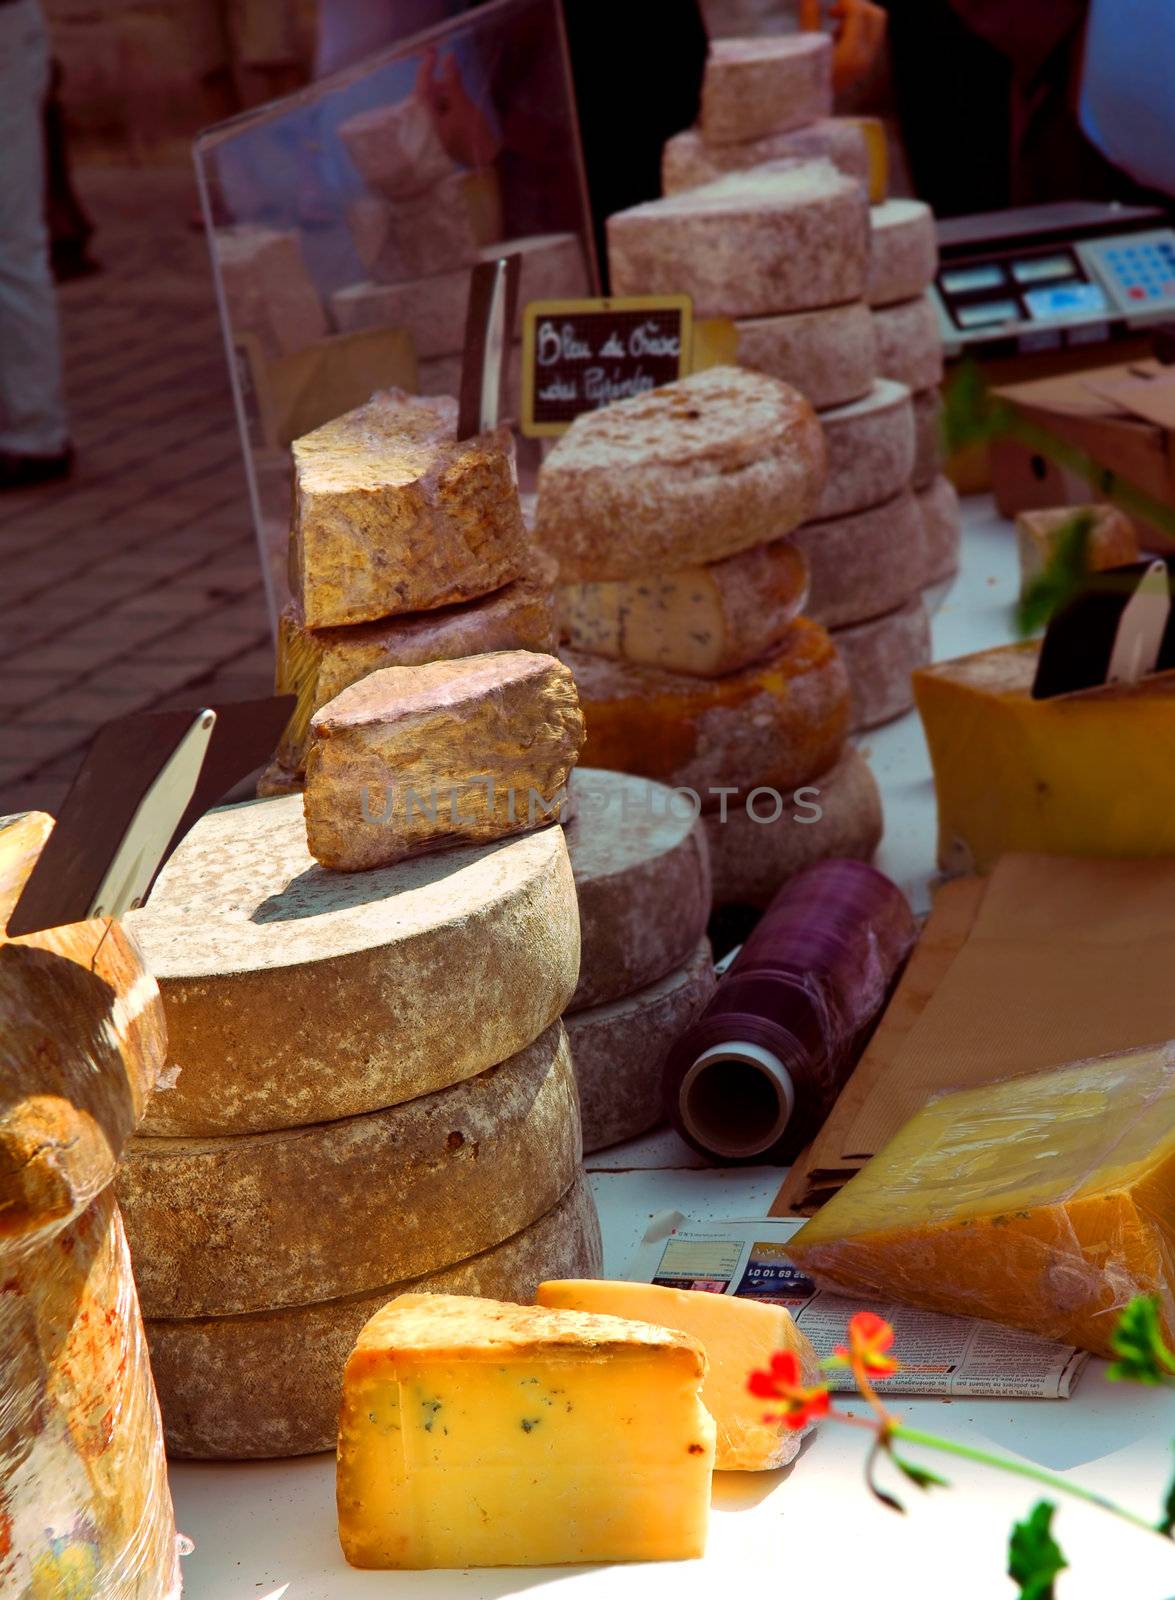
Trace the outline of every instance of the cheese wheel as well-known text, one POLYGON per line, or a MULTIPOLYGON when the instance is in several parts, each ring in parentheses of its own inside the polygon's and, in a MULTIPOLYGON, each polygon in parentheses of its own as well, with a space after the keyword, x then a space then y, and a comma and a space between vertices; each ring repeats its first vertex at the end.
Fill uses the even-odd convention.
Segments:
POLYGON ((711 42, 703 76, 700 119, 702 133, 708 144, 722 145, 795 128, 832 113, 832 40, 820 31, 778 36, 715 39, 711 42))
POLYGON ((822 117, 805 125, 743 141, 719 145, 707 144, 698 128, 687 129, 669 139, 663 148, 661 165, 662 191, 666 196, 706 184, 733 171, 745 171, 767 162, 783 159, 808 160, 826 158, 841 172, 867 186, 870 166, 868 144, 860 122, 850 118, 822 117))
POLYGON ((561 583, 637 578, 721 559, 781 536, 808 517, 820 493, 825 467, 825 449, 819 423, 809 403, 786 384, 735 367, 714 367, 664 387, 579 416, 541 465, 535 534, 539 544, 559 561, 561 583))
POLYGON ((568 1047, 559 1022, 525 1050, 487 1073, 384 1111, 271 1133, 200 1139, 135 1139, 117 1179, 144 1312, 149 1317, 188 1317, 270 1309, 370 1290, 380 1284, 428 1272, 496 1244, 548 1211, 573 1180, 580 1155, 580 1125, 568 1047))
POLYGON ((792 538, 807 556, 810 572, 808 615, 828 627, 842 627, 886 612, 904 603, 923 585, 926 559, 922 516, 916 498, 909 491, 888 502, 841 518, 812 523, 796 531, 792 538))
POLYGON ((832 763, 845 737, 848 719, 848 689, 845 671, 825 630, 805 618, 797 620, 780 650, 751 668, 711 681, 608 661, 570 650, 563 653, 575 676, 586 721, 588 745, 595 765, 637 773, 692 792, 704 810, 718 804, 720 790, 764 784, 783 789, 807 781, 832 763))
POLYGON ((942 333, 933 301, 928 294, 873 311, 878 353, 878 367, 881 375, 903 383, 913 392, 937 387, 943 379, 944 363, 942 333))
POLYGON ((942 433, 943 403, 938 388, 932 388, 912 395, 915 425, 915 462, 911 486, 917 491, 929 488, 941 471, 944 457, 942 433))
POLYGON ((923 201, 895 197, 871 209, 872 249, 868 294, 869 303, 875 307, 883 307, 922 296, 934 281, 938 266, 937 231, 933 212, 923 201))
POLYGON ((223 1318, 147 1321, 147 1336, 169 1454, 183 1458, 257 1458, 294 1456, 335 1449, 342 1371, 362 1325, 386 1303, 401 1293, 435 1292, 473 1295, 526 1303, 546 1276, 598 1276, 603 1265, 598 1217, 587 1181, 581 1175, 555 1207, 517 1234, 469 1259, 406 1282, 386 1284, 366 1294, 269 1312, 223 1318))
POLYGON ((840 517, 890 500, 909 485, 914 464, 916 443, 914 416, 909 391, 904 385, 882 378, 862 400, 820 414, 828 453, 828 475, 814 520, 840 517))
POLYGON ((254 1132, 329 1120, 387 1107, 484 1072, 529 1044, 560 1015, 576 985, 579 955, 578 920, 571 869, 561 831, 552 827, 487 846, 461 848, 359 875, 334 874, 317 867, 307 848, 301 795, 211 811, 198 823, 163 869, 146 908, 127 918, 162 989, 173 1062, 181 1069, 174 1087, 155 1095, 141 1126, 146 1134, 179 1135, 254 1132))
POLYGON ((638 205, 607 218, 608 255, 613 292, 618 295, 685 293, 692 297, 695 316, 753 317, 843 303, 863 298, 867 284, 870 243, 868 204, 860 184, 822 161, 768 163, 744 173, 731 173, 703 187, 638 205))
POLYGON ((783 883, 807 865, 820 860, 842 857, 869 860, 880 842, 883 830, 880 794, 868 762, 850 745, 831 769, 800 790, 775 820, 754 820, 773 818, 775 808, 767 796, 753 803, 754 815, 749 814, 746 805, 731 803, 725 816, 710 814, 703 818, 710 847, 715 908, 731 905, 766 907, 783 883))
POLYGON ((839 306, 789 314, 748 319, 737 322, 739 364, 782 380, 800 391, 818 409, 843 405, 869 394, 877 375, 876 339, 871 312, 863 301, 839 306))
POLYGON ((580 1100, 585 1154, 602 1149, 645 1132, 662 1120, 661 1071, 670 1048, 701 1012, 717 987, 709 941, 703 937, 686 964, 637 992, 568 1016, 566 1022, 580 1100))
POLYGON ((568 1010, 575 1013, 641 989, 682 965, 703 936, 710 911, 709 865, 704 833, 691 808, 662 785, 623 773, 585 767, 574 772, 570 788, 575 815, 565 830, 579 905, 582 953, 579 980, 568 1010))
POLYGON ((928 584, 942 581, 954 575, 959 568, 962 531, 959 495, 948 478, 940 476, 917 497, 924 530, 925 573, 924 582, 928 584))
POLYGON ((0 1578, 5 1596, 42 1600, 118 1595, 118 1600, 178 1600, 181 1588, 177 1541, 159 1418, 126 1240, 112 1192, 107 1188, 86 1211, 52 1236, 0 1257, 0 1391, 3 1425, 0 1447, 0 1578))
POLYGON ((911 710, 914 703, 911 673, 931 661, 931 638, 929 616, 920 593, 895 611, 848 628, 834 630, 832 635, 848 671, 852 693, 852 731, 856 732, 885 723, 911 710))

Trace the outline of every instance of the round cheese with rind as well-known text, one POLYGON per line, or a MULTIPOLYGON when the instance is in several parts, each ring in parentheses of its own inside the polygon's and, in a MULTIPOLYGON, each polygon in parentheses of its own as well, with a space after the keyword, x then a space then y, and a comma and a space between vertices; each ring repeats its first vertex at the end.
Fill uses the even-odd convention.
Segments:
POLYGON ((810 574, 809 615, 827 627, 840 628, 889 611, 906 602, 925 582, 926 551, 922 512, 914 495, 908 491, 885 503, 844 517, 809 524, 792 536, 808 558, 810 574))
POLYGON ((922 296, 934 281, 938 266, 937 231, 933 212, 923 201, 906 198, 891 198, 871 210, 872 246, 868 294, 869 303, 875 307, 883 307, 922 296))
POLYGON ((839 306, 741 320, 736 323, 739 364, 786 382, 803 394, 818 410, 844 405, 868 395, 877 377, 876 337, 871 313, 863 300, 839 306))
POLYGON ((743 141, 800 126, 830 114, 832 107, 832 38, 818 30, 784 35, 714 39, 710 46, 702 83, 700 125, 706 143, 717 145, 743 141))
POLYGON ((852 118, 823 117, 799 127, 733 143, 719 145, 707 144, 698 128, 687 129, 669 139, 663 148, 661 168, 663 194, 670 195, 706 184, 733 171, 745 171, 767 162, 783 159, 827 159, 844 174, 868 186, 870 172, 869 147, 861 122, 852 118))
POLYGON ((851 404, 822 412, 821 418, 828 454, 828 470, 825 486, 814 520, 840 517, 888 501, 909 486, 914 465, 916 444, 914 415, 909 391, 904 385, 883 378, 877 382, 867 396, 851 404))
POLYGON ((944 447, 942 435, 943 403, 939 389, 933 388, 915 393, 912 397, 915 425, 915 462, 911 486, 917 491, 929 488, 941 471, 944 457, 944 447))
POLYGON ((921 593, 892 612, 850 627, 834 630, 832 635, 848 671, 852 692, 852 731, 857 732, 883 724, 911 710, 914 702, 911 672, 928 664, 932 656, 930 622, 921 593))
POLYGON ((951 577, 959 568, 961 541, 961 513, 958 493, 949 479, 941 475, 917 496, 924 530, 925 571, 924 584, 936 583, 951 577))
POLYGON ((459 848, 357 875, 321 869, 309 854, 300 794, 211 811, 195 826, 162 871, 146 908, 126 918, 163 993, 171 1062, 180 1069, 174 1087, 154 1095, 141 1131, 166 1136, 255 1132, 325 1121, 384 1108, 484 1072, 529 1044, 561 1014, 578 981, 579 939, 574 884, 561 830, 548 828, 485 846, 459 848))
POLYGON ((913 392, 936 388, 941 382, 945 371, 942 334, 934 303, 928 295, 921 296, 873 311, 878 353, 878 368, 881 375, 905 384, 913 392))

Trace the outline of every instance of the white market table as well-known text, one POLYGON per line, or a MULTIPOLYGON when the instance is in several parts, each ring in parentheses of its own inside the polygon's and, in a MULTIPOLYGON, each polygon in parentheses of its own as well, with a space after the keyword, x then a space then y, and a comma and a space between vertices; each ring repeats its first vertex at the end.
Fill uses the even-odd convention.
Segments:
MULTIPOLYGON (((874 1503, 863 1484, 864 1434, 828 1424, 806 1443, 794 1466, 773 1474, 717 1474, 710 1542, 703 1561, 660 1565, 395 1573, 359 1572, 344 1564, 335 1534, 333 1455, 264 1463, 175 1463, 170 1474, 179 1525, 196 1547, 184 1562, 186 1600, 485 1600, 543 1590, 567 1599, 712 1596, 764 1578, 777 1593, 805 1593, 825 1599, 1002 1600, 1016 1592, 1005 1575, 1007 1531, 1038 1497, 1033 1484, 928 1457, 956 1486, 928 1497, 906 1484, 890 1484, 908 1506, 904 1519, 874 1503)), ((1103 1362, 1092 1361, 1068 1402, 901 1400, 895 1407, 918 1428, 1037 1462, 1154 1519, 1171 1472, 1175 1430, 1175 1393, 1107 1383, 1103 1362)), ((783 1177, 777 1168, 709 1169, 671 1133, 661 1133, 591 1158, 592 1184, 602 1217, 606 1273, 622 1274, 653 1214, 671 1208, 696 1218, 747 1218, 765 1213, 783 1177)), ((1054 1528, 1072 1567, 1058 1581, 1056 1600, 1175 1600, 1175 1547, 1074 1502, 1064 1502, 1054 1528)), ((1007 641, 1017 584, 1014 539, 985 498, 968 502, 963 571, 941 600, 934 626, 935 658, 946 658, 1007 641)), ((862 738, 884 791, 887 833, 877 862, 925 910, 933 862, 934 802, 927 756, 917 717, 913 715, 862 738)))

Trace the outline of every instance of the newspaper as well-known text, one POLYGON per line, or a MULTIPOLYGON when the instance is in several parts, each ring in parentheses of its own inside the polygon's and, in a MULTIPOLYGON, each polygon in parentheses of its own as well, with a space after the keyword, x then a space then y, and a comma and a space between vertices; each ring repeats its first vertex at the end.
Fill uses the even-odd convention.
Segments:
MULTIPOLYGON (((970 1318, 923 1311, 902 1303, 843 1297, 820 1289, 787 1259, 786 1244, 805 1219, 769 1218, 732 1220, 709 1226, 697 1224, 676 1211, 653 1218, 627 1274, 630 1280, 738 1296, 787 1307, 822 1359, 844 1342, 847 1322, 855 1311, 872 1310, 893 1325, 902 1369, 884 1381, 884 1392, 945 1397, 986 1396, 1068 1400, 1089 1354, 1029 1333, 970 1318)), ((852 1390, 851 1373, 836 1372, 827 1375, 832 1390, 852 1390)))

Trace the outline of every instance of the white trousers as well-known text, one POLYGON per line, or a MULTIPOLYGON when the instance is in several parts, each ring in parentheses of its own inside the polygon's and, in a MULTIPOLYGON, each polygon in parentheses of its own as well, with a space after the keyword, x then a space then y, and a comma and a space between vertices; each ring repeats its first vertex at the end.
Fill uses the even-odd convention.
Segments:
POLYGON ((20 0, 0 6, 0 452, 53 456, 66 446, 67 429, 62 389, 59 328, 46 218, 43 107, 48 84, 48 44, 39 0, 20 0))

